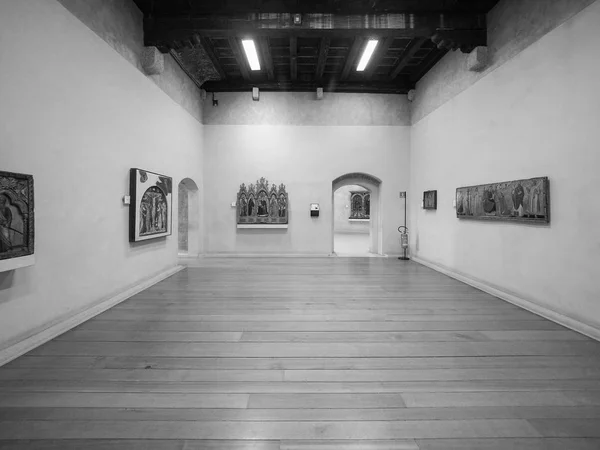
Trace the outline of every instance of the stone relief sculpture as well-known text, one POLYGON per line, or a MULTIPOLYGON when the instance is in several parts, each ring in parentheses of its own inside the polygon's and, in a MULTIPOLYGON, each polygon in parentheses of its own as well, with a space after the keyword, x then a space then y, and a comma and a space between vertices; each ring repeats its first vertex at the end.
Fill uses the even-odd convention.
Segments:
POLYGON ((456 209, 458 218, 486 220, 498 220, 537 223, 548 223, 550 219, 549 210, 549 181, 547 177, 540 177, 530 179, 456 188, 456 209))
POLYGON ((24 174, 0 171, 0 260, 10 259, 34 254, 34 211, 33 176, 24 174))
POLYGON ((269 188, 269 182, 263 177, 254 184, 247 186, 241 183, 237 198, 237 224, 288 224, 288 195, 284 184, 281 184, 277 187, 274 183, 269 188))

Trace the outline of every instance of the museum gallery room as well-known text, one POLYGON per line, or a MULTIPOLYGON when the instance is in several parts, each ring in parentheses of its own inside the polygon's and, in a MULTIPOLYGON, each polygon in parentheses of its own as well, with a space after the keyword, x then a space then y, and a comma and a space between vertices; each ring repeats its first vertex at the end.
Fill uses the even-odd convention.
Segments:
POLYGON ((587 450, 600 450, 600 205, 595 188, 600 182, 600 0, 0 0, 0 450, 587 450))

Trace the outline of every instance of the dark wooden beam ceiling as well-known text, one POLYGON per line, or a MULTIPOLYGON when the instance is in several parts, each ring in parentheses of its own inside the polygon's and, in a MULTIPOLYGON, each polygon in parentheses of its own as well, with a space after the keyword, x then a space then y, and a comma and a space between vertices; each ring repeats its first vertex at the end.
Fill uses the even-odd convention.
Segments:
POLYGON ((200 43, 206 52, 214 66, 217 71, 222 79, 226 79, 227 76, 220 62, 218 57, 216 56, 214 48, 212 44, 209 39, 205 37, 200 37, 200 43))
POLYGON ((263 91, 315 91, 317 87, 323 87, 325 92, 357 92, 380 93, 391 93, 406 94, 409 89, 409 81, 407 77, 403 77, 401 80, 394 83, 386 82, 375 84, 371 83, 367 80, 359 81, 342 81, 338 79, 334 79, 324 80, 324 83, 318 83, 314 81, 278 81, 272 82, 262 81, 246 83, 233 82, 228 80, 222 81, 207 81, 202 87, 208 91, 220 92, 233 91, 251 91, 252 87, 257 87, 263 91))
POLYGON ((239 13, 328 13, 357 14, 380 13, 441 13, 467 11, 482 13, 487 13, 498 0, 353 0, 239 0, 235 1, 227 0, 214 1, 202 0, 179 1, 175 0, 133 0, 142 11, 162 15, 184 13, 188 15, 203 14, 221 14, 225 15, 239 13))
POLYGON ((241 73, 243 80, 249 80, 250 78, 249 69, 245 57, 242 53, 240 46, 239 39, 235 37, 229 37, 229 44, 234 55, 236 61, 241 73))
POLYGON ((144 22, 145 44, 160 47, 173 42, 189 40, 193 35, 206 36, 255 36, 288 37, 291 30, 298 37, 320 37, 324 36, 349 37, 362 36, 369 37, 374 35, 400 38, 431 37, 437 34, 454 32, 453 39, 465 44, 484 45, 479 34, 472 36, 470 32, 485 30, 486 24, 485 15, 471 13, 438 15, 428 14, 339 15, 335 14, 308 14, 303 19, 301 27, 293 25, 289 14, 241 14, 229 16, 176 17, 146 18, 144 22), (460 29, 460 34, 455 32, 460 29))
POLYGON ((175 51, 181 57, 180 64, 191 77, 197 75, 203 88, 210 91, 244 91, 256 86, 264 90, 306 91, 321 87, 330 92, 372 92, 405 93, 450 50, 470 51, 487 43, 486 14, 499 0, 219 0, 134 0, 144 14, 144 41, 146 46, 155 46, 163 52, 175 51), (261 66, 259 71, 251 71, 241 44, 241 39, 254 39, 261 66), (369 39, 378 39, 378 44, 365 72, 356 72, 357 62, 369 39), (204 49, 202 59, 196 56, 200 46, 204 49), (302 14, 298 23, 293 20, 296 13, 302 14))
POLYGON ((408 46, 401 55, 398 60, 395 66, 392 70, 389 76, 391 80, 392 79, 396 78, 401 72, 408 64, 411 59, 415 54, 422 46, 426 42, 426 38, 415 38, 410 41, 408 46))
POLYGON ((431 68, 436 65, 449 50, 444 49, 440 49, 440 51, 432 51, 412 74, 411 73, 410 79, 412 83, 415 83, 421 79, 431 68))
POLYGON ((327 58, 329 51, 331 39, 328 37, 322 37, 319 49, 319 53, 315 75, 315 79, 318 81, 322 80, 327 58))
POLYGON ((364 75, 367 79, 371 79, 373 75, 379 66, 381 61, 387 53, 395 38, 391 36, 387 36, 382 40, 379 41, 378 44, 364 73, 364 75))
POLYGON ((345 62, 343 70, 341 76, 341 80, 346 80, 348 77, 359 54, 363 48, 365 39, 361 37, 356 37, 349 52, 345 62))
POLYGON ((297 36, 291 36, 289 40, 290 44, 290 72, 292 81, 295 81, 297 78, 297 36))
POLYGON ((262 37, 258 40, 260 51, 261 51, 263 63, 267 72, 267 77, 269 81, 274 80, 275 76, 274 75, 274 69, 273 62, 270 49, 269 41, 267 37, 262 37))

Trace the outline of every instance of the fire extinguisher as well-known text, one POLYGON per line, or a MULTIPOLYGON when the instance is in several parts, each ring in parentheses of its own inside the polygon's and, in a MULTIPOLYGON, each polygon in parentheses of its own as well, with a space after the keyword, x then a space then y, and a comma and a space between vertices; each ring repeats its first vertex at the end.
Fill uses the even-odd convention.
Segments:
POLYGON ((401 246, 403 250, 403 256, 402 256, 397 259, 404 260, 410 260, 407 256, 407 252, 409 244, 408 228, 405 226, 401 226, 397 228, 401 235, 401 246))

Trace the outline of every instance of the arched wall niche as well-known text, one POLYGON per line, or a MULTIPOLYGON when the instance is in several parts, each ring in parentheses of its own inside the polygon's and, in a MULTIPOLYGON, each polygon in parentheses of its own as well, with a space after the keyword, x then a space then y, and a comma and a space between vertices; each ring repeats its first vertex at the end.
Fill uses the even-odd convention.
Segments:
MULTIPOLYGON (((381 205, 381 188, 382 182, 379 178, 369 174, 360 172, 354 172, 345 174, 333 180, 332 184, 331 201, 331 207, 333 210, 335 191, 344 186, 351 185, 358 185, 363 187, 371 192, 370 203, 370 239, 369 252, 376 254, 383 255, 383 239, 381 214, 382 210, 381 205)), ((334 221, 332 216, 331 229, 331 254, 334 254, 334 221)))
POLYGON ((178 190, 179 197, 178 220, 178 252, 180 256, 197 257, 200 252, 200 204, 199 189, 196 183, 190 178, 185 178, 179 183, 178 190))

